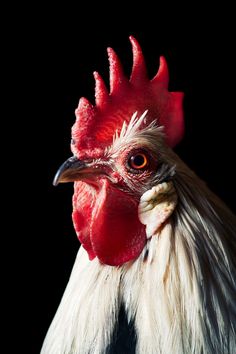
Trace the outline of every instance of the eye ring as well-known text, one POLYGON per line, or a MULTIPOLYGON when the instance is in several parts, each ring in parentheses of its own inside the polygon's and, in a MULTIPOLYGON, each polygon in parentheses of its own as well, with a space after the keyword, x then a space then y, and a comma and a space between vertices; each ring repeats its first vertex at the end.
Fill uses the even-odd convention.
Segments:
POLYGON ((138 152, 134 154, 133 154, 129 157, 128 162, 129 167, 133 169, 134 170, 139 171, 143 170, 148 167, 149 161, 147 156, 148 155, 142 152, 138 152))

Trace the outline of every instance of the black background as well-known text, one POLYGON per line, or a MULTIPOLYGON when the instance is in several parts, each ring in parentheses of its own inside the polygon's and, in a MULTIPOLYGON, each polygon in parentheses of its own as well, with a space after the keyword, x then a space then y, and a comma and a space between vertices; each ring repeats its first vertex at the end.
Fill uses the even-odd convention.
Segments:
MULTIPOLYGON (((11 89, 17 97, 11 103, 9 110, 15 136, 14 153, 15 159, 22 162, 22 167, 18 169, 17 189, 21 191, 22 203, 18 203, 13 215, 17 215, 17 234, 23 235, 19 239, 20 259, 17 268, 23 266, 20 275, 16 277, 17 291, 23 298, 15 304, 24 310, 19 320, 23 333, 18 349, 25 352, 38 353, 44 337, 64 291, 79 246, 71 221, 73 185, 52 186, 53 177, 60 164, 70 156, 70 128, 74 121, 74 111, 81 96, 88 97, 92 102, 94 83, 92 73, 95 69, 100 72, 108 84, 108 67, 106 47, 112 46, 118 54, 128 76, 132 63, 131 47, 128 38, 130 34, 134 35, 142 46, 151 78, 156 72, 160 55, 164 55, 168 62, 170 74, 170 90, 177 90, 185 92, 184 104, 186 124, 186 133, 184 139, 175 150, 186 163, 235 211, 236 207, 235 194, 235 149, 234 145, 235 95, 235 63, 233 27, 230 16, 230 8, 213 8, 207 12, 205 8, 180 6, 174 8, 168 2, 164 10, 158 2, 152 5, 143 2, 142 6, 134 5, 132 11, 127 10, 125 5, 117 4, 110 4, 104 13, 100 7, 94 8, 93 4, 68 11, 62 4, 51 9, 45 8, 26 9, 31 13, 25 20, 20 20, 15 28, 13 39, 8 42, 13 54, 10 57, 11 89)), ((16 225, 12 224, 10 230, 14 229, 16 225)))

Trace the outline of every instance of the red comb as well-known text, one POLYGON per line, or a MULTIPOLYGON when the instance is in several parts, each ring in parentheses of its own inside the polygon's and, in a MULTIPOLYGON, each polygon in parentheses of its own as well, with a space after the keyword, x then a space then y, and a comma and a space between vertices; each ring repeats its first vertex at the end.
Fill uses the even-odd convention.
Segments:
POLYGON ((169 78, 167 65, 164 57, 160 57, 160 63, 158 72, 151 81, 148 78, 144 59, 141 48, 135 38, 131 36, 130 41, 132 45, 133 59, 133 65, 130 79, 128 80, 124 74, 122 66, 118 57, 112 48, 108 48, 108 55, 110 66, 110 93, 109 93, 103 80, 97 72, 94 72, 95 84, 95 97, 96 105, 94 106, 85 98, 80 99, 78 107, 75 112, 76 116, 76 121, 72 129, 72 135, 73 141, 72 150, 76 155, 80 155, 82 150, 86 149, 95 153, 100 151, 106 146, 111 143, 114 133, 120 130, 124 121, 129 122, 134 112, 137 112, 139 117, 145 110, 149 110, 146 122, 148 124, 156 119, 158 125, 163 126, 165 131, 167 144, 172 147, 176 145, 181 139, 183 135, 184 128, 182 102, 183 100, 183 93, 179 92, 168 92, 168 85, 169 78))

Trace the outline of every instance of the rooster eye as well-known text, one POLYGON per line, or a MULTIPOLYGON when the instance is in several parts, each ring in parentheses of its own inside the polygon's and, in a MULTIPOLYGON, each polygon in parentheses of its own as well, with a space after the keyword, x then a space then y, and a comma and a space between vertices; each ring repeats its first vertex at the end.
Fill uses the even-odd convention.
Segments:
POLYGON ((129 157, 128 163, 129 167, 130 167, 135 170, 141 170, 145 169, 148 165, 148 159, 145 153, 143 153, 139 152, 129 157))

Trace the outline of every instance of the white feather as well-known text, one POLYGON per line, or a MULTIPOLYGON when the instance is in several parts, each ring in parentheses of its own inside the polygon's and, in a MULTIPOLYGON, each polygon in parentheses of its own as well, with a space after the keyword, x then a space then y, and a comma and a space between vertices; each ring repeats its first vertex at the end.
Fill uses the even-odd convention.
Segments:
MULTIPOLYGON (((102 266, 97 260, 89 261, 83 248, 80 249, 66 290, 58 311, 50 328, 42 349, 42 354, 78 354, 91 353, 102 354, 110 341, 120 304, 124 303, 129 319, 134 320, 137 333, 137 354, 147 353, 160 354, 166 353, 187 354, 212 353, 233 354, 236 345, 234 333, 235 327, 235 314, 232 310, 235 299, 235 284, 231 281, 232 269, 227 266, 231 262, 227 257, 218 259, 219 271, 215 269, 217 283, 212 283, 212 279, 205 276, 210 270, 203 267, 211 267, 211 260, 204 266, 199 255, 201 251, 194 242, 192 231, 179 225, 174 226, 169 222, 163 229, 159 235, 151 238, 142 253, 136 261, 127 263, 121 267, 102 266), (228 292, 226 298, 222 294, 222 289, 227 292, 227 282, 231 284, 232 292, 228 292), (227 278, 223 278, 220 272, 222 268, 228 269, 227 278), (222 314, 223 308, 227 311, 228 323, 222 314), (149 256, 144 262, 146 251, 149 256), (215 311, 215 321, 211 320, 215 311), (212 297, 208 294, 211 287, 212 297)), ((216 243, 214 247, 219 247, 216 243)))
POLYGON ((171 167, 175 166, 176 172, 173 181, 178 197, 178 203, 172 216, 159 234, 150 238, 138 259, 117 268, 100 264, 98 260, 89 261, 86 251, 82 248, 80 249, 67 287, 57 312, 44 342, 41 354, 103 354, 110 341, 121 303, 125 306, 129 319, 134 321, 137 334, 137 343, 136 354, 163 354, 234 354, 236 346, 236 301, 235 264, 236 224, 235 217, 178 158, 169 148, 162 144, 160 132, 156 126, 146 127, 140 133, 139 128, 146 112, 138 119, 135 113, 128 127, 124 124, 119 136, 116 134, 113 144, 108 150, 110 154, 116 154, 134 139, 140 140, 160 154, 161 159, 171 167))
MULTIPOLYGON (((136 111, 132 116, 128 125, 124 120, 120 133, 116 131, 113 137, 113 142, 111 146, 106 149, 105 155, 116 157, 121 151, 129 146, 136 140, 140 140, 141 137, 147 133, 151 130, 153 130, 161 132, 164 128, 156 126, 156 121, 154 121, 150 124, 141 130, 139 129, 145 121, 148 113, 147 109, 139 118, 136 111)), ((143 141, 139 141, 140 144, 143 141)))

